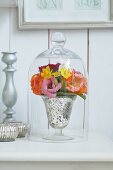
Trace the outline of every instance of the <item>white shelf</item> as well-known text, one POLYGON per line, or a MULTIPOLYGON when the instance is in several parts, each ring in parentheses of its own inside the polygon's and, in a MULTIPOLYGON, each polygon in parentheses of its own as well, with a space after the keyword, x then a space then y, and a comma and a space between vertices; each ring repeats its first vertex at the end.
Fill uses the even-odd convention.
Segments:
POLYGON ((14 142, 6 142, 0 143, 0 161, 47 161, 51 162, 53 161, 62 162, 66 161, 71 162, 69 161, 80 162, 100 162, 104 161, 109 162, 113 162, 113 141, 112 141, 108 138, 106 136, 95 133, 89 135, 89 137, 88 141, 79 143, 41 143, 29 141, 26 139, 18 139, 14 142))

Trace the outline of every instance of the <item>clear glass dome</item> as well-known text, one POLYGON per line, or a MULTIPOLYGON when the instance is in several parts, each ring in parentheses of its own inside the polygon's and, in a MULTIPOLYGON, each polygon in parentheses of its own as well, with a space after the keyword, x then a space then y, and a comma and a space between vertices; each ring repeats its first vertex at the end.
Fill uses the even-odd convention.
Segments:
POLYGON ((55 32, 51 38, 52 48, 42 53, 36 57, 30 68, 29 73, 29 84, 28 107, 28 120, 31 128, 28 137, 32 140, 36 141, 53 142, 75 142, 87 139, 88 127, 88 86, 87 73, 84 67, 82 59, 77 55, 73 52, 64 48, 66 40, 64 35, 59 32, 55 32))

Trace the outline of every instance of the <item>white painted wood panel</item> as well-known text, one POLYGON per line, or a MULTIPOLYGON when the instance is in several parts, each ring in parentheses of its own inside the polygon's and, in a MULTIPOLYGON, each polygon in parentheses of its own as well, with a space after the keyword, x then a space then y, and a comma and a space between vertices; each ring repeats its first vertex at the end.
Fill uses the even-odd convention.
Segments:
MULTIPOLYGON (((4 84, 5 78, 5 76, 3 72, 2 71, 5 66, 6 65, 2 63, 1 59, 2 55, 1 52, 6 51, 10 50, 9 49, 9 10, 7 9, 0 8, 0 99, 1 99, 2 92, 4 84)), ((3 105, 2 106, 2 101, 0 100, 0 123, 1 121, 3 116, 2 111, 3 110, 5 109, 3 105)))
MULTIPOLYGON (((27 96, 28 78, 28 71, 31 64, 36 56, 45 49, 49 48, 48 47, 48 37, 47 30, 43 31, 39 30, 37 31, 18 31, 17 16, 17 12, 16 8, 12 8, 11 12, 10 24, 11 29, 10 36, 10 50, 12 51, 16 51, 17 53, 17 57, 18 59, 15 65, 17 71, 14 76, 15 85, 17 90, 18 95, 18 99, 16 104, 14 108, 16 112, 16 116, 15 114, 17 120, 26 121, 27 119, 27 96)), ((1 113, 3 113, 4 108, 2 103, 1 105, 1 113)), ((5 30, 7 27, 7 25, 5 25, 5 30)), ((5 32, 3 34, 5 37, 5 32)), ((4 47, 5 47, 5 41, 4 43, 4 47)), ((3 50, 4 51, 6 49, 3 49, 3 50)), ((1 83, 4 84, 4 82, 1 83)), ((6 34, 7 36, 7 31, 6 34)))
POLYGON ((90 99, 89 97, 90 105, 90 128, 95 130, 101 131, 105 133, 113 138, 113 29, 105 29, 101 30, 90 30, 90 56, 90 65, 89 69, 90 79, 90 86, 89 84, 90 90, 90 99))
MULTIPOLYGON (((90 75, 90 129, 102 131, 109 135, 113 138, 113 122, 112 124, 113 116, 112 117, 113 109, 113 94, 112 90, 113 84, 112 76, 113 68, 113 50, 112 46, 113 42, 113 29, 96 29, 94 30, 90 30, 89 38, 90 42, 90 48, 89 46, 90 54, 90 69, 89 67, 90 75)), ((17 8, 9 10, 8 8, 1 8, 0 11, 0 51, 9 51, 9 36, 10 38, 10 44, 11 50, 17 51, 18 62, 14 65, 17 69, 14 79, 18 94, 18 100, 15 106, 16 113, 16 119, 26 121, 27 115, 27 77, 28 69, 35 56, 44 50, 48 48, 48 30, 39 30, 19 31, 17 21, 17 8), (10 11, 12 13, 9 15, 10 11), (10 21, 10 26, 8 25, 10 21), (11 33, 9 32, 11 28, 11 33), (8 17, 11 16, 11 18, 8 17)), ((65 47, 73 51, 82 57, 86 66, 88 62, 87 60, 88 52, 88 34, 87 30, 61 30, 66 34, 67 42, 65 47)), ((1 79, 0 88, 0 98, 5 80, 5 75, 1 70, 6 66, 0 61, 0 75, 1 79)), ((6 108, 1 101, 0 103, 0 118, 3 117, 2 111, 6 108)))
POLYGON ((8 51, 9 49, 9 10, 7 9, 0 8, 0 52, 3 51, 8 51))

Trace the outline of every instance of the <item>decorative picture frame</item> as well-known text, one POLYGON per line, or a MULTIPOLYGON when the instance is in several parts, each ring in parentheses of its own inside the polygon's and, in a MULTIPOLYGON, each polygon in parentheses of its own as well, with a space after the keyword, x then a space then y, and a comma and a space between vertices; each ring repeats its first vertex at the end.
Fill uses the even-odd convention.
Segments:
POLYGON ((113 16, 112 12, 113 6, 113 0, 69 0, 71 1, 63 0, 18 0, 18 13, 19 25, 19 29, 75 29, 82 28, 80 29, 87 28, 92 28, 109 27, 113 27, 113 20, 112 22, 113 16))
POLYGON ((0 9, 1 7, 4 8, 11 8, 14 7, 12 8, 17 7, 17 0, 0 0, 0 9))

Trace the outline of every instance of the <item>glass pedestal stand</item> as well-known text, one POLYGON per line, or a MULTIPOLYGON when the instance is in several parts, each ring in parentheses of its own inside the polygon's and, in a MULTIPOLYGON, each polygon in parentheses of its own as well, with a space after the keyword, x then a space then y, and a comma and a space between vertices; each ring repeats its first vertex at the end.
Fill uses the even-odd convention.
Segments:
POLYGON ((59 140, 59 142, 62 141, 72 140, 75 139, 69 136, 65 136, 62 132, 62 129, 55 129, 55 133, 53 135, 49 135, 42 138, 44 139, 58 142, 59 140))

